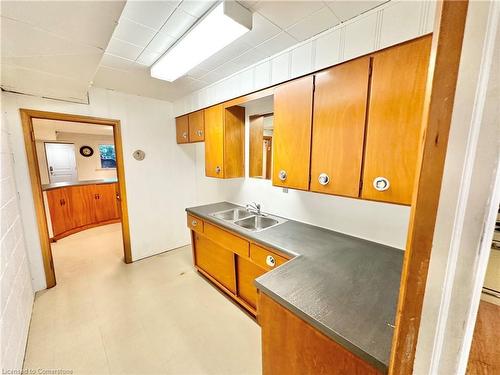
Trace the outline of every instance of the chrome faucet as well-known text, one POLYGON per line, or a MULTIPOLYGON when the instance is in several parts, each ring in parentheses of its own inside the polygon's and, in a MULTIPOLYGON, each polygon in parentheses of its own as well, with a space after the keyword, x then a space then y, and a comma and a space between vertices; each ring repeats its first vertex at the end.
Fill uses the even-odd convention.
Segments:
POLYGON ((246 210, 250 212, 252 212, 258 215, 261 215, 261 204, 255 202, 251 202, 253 203, 246 204, 246 210))

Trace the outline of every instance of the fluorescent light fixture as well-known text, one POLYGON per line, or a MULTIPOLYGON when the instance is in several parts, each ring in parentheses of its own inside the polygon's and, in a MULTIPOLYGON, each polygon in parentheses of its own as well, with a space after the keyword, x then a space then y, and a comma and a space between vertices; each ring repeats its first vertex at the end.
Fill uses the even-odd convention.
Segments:
POLYGON ((209 12, 194 26, 189 30, 185 36, 172 47, 152 65, 150 72, 152 77, 172 82, 183 75, 206 59, 220 50, 247 32, 252 28, 252 13, 235 1, 224 1, 216 6, 209 12))

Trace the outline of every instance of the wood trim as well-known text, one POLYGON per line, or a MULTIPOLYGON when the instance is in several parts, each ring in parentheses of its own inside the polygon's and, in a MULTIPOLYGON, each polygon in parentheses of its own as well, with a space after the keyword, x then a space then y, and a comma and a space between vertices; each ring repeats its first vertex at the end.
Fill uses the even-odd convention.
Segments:
POLYGON ((396 315, 396 324, 389 367, 389 374, 399 375, 412 374, 420 324, 422 308, 437 212, 452 114, 468 5, 468 1, 445 0, 438 3, 437 15, 432 44, 428 78, 425 97, 423 122, 417 176, 413 193, 409 228, 400 286, 400 291, 396 315))
POLYGON ((114 140, 117 160, 117 169, 118 184, 120 196, 122 231, 125 263, 132 263, 129 221, 128 215, 122 140, 120 120, 101 118, 89 116, 42 111, 20 108, 20 113, 29 171, 36 216, 47 288, 50 288, 56 285, 56 280, 51 249, 45 209, 41 184, 41 179, 38 166, 39 161, 36 154, 35 141, 33 126, 33 119, 45 119, 66 121, 109 126, 113 127, 114 140))
POLYGON ((74 228, 50 238, 50 242, 55 242, 72 234, 78 233, 78 232, 92 228, 110 224, 122 222, 120 218, 116 219, 114 219, 88 224, 80 227, 74 228))

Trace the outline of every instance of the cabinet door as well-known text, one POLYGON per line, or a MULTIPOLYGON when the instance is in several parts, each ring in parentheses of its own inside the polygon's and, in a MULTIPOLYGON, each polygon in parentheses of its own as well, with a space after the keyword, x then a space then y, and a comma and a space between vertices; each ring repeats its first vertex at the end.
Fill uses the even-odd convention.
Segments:
POLYGON ((116 192, 115 184, 101 184, 99 185, 92 185, 94 190, 94 198, 96 210, 96 216, 97 222, 101 222, 115 219, 119 218, 119 213, 116 192))
POLYGON ((315 78, 313 124, 310 191, 355 197, 359 197, 360 189, 361 172, 369 78, 370 58, 365 57, 332 68, 317 74, 315 78))
POLYGON ((93 195, 93 185, 87 185, 83 186, 75 186, 68 188, 70 196, 73 228, 77 228, 83 226, 94 223, 96 220, 96 210, 93 195))
POLYGON ((189 131, 189 142, 199 142, 204 140, 204 110, 199 111, 195 112, 188 115, 189 131))
POLYGON ((176 139, 178 144, 187 143, 189 142, 189 124, 188 115, 186 115, 176 118, 176 139))
POLYGON ((224 177, 224 167, 223 163, 224 159, 224 116, 223 118, 224 110, 222 105, 216 105, 205 110, 205 166, 206 176, 222 178, 224 177))
POLYGON ((70 206, 70 196, 68 193, 68 188, 57 188, 59 189, 47 190, 47 197, 50 215, 51 222, 52 226, 53 236, 56 236, 64 232, 73 228, 72 214, 70 206))
POLYGON ((431 41, 430 36, 377 53, 373 58, 372 76, 367 127, 362 194, 362 198, 403 204, 410 204, 411 200, 417 164, 417 158, 421 135, 422 116, 431 41))
POLYGON ((196 233, 194 239, 195 240, 194 247, 195 264, 207 273, 233 293, 236 293, 235 267, 234 262, 235 255, 231 252, 221 247, 208 239, 207 238, 196 233))
POLYGON ((237 259, 238 295, 241 298, 254 308, 256 307, 257 299, 257 290, 254 284, 254 280, 266 272, 266 270, 247 260, 238 256, 237 259))
POLYGON ((273 174, 273 185, 304 190, 309 190, 311 135, 313 84, 313 77, 310 76, 281 85, 275 90, 274 97, 273 174))

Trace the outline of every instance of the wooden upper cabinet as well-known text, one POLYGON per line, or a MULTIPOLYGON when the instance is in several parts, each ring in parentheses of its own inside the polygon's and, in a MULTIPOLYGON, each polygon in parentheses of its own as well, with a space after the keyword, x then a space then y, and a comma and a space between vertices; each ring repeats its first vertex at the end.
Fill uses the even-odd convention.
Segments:
POLYGON ((370 57, 365 57, 333 67, 315 75, 315 81, 313 125, 311 164, 311 191, 354 197, 359 197, 363 152, 363 148, 369 80, 370 62, 370 57))
POLYGON ((244 176, 244 133, 245 111, 244 107, 235 106, 224 108, 223 105, 216 105, 205 110, 205 166, 206 176, 220 178, 232 178, 244 176))
POLYGON ((224 177, 224 128, 224 109, 221 104, 205 109, 205 168, 206 176, 222 178, 224 177))
POLYGON ((189 124, 188 115, 184 115, 177 118, 176 119, 176 139, 178 144, 187 143, 189 142, 189 124))
POLYGON ((311 140, 311 129, 314 76, 309 76, 278 86, 274 93, 274 118, 273 149, 273 185, 283 187, 305 190, 309 190, 309 183, 311 140))
POLYGON ((420 145, 424 98, 431 42, 431 37, 429 36, 374 54, 373 61, 371 88, 369 106, 362 193, 362 198, 404 204, 411 204, 412 193, 417 165, 418 150, 420 145))
POLYGON ((192 113, 188 115, 189 131, 189 142, 199 142, 204 141, 204 111, 200 110, 192 113))

